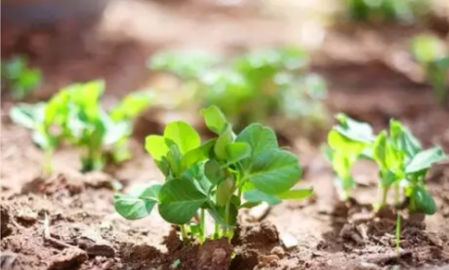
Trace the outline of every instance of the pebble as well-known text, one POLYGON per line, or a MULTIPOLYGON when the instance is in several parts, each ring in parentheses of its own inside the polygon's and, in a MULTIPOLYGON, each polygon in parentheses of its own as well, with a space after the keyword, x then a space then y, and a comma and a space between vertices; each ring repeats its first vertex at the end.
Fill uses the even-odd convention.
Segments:
POLYGON ((259 221, 261 220, 267 215, 270 208, 270 206, 267 202, 263 202, 258 205, 254 207, 249 210, 249 216, 255 221, 259 221))
POLYGON ((286 249, 291 249, 299 245, 297 239, 290 234, 286 233, 281 233, 280 238, 282 243, 286 249))

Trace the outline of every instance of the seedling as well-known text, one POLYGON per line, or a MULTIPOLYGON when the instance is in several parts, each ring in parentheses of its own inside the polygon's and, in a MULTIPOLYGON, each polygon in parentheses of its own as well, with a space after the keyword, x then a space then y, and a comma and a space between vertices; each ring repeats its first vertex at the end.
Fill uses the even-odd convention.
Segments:
POLYGON ((389 21, 396 21, 407 24, 413 23, 420 17, 426 14, 429 9, 429 4, 424 0, 403 0, 399 1, 395 0, 342 0, 349 15, 352 19, 377 23, 389 21))
MULTIPOLYGON (((405 197, 408 205, 409 212, 419 212, 428 215, 433 215, 436 211, 436 206, 432 196, 427 192, 425 184, 425 180, 427 172, 432 165, 445 159, 446 156, 440 147, 435 147, 427 150, 423 150, 418 140, 399 121, 391 120, 390 122, 389 135, 386 131, 382 131, 377 137, 373 145, 373 157, 379 167, 379 176, 380 180, 379 185, 382 195, 381 200, 376 208, 377 210, 387 205, 387 195, 391 187, 394 186, 394 204, 399 207, 402 193, 405 197)), ((398 212, 396 223, 396 245, 398 249, 400 248, 401 218, 398 212)))
MULTIPOLYGON (((107 113, 100 107, 99 100, 104 89, 104 82, 100 80, 84 83, 74 84, 62 89, 46 103, 42 103, 35 105, 18 105, 11 110, 11 118, 15 122, 33 130, 33 141, 43 148, 49 158, 59 142, 64 141, 82 149, 81 159, 82 165, 82 171, 88 171, 102 169, 104 162, 104 154, 111 151, 115 161, 120 162, 130 157, 127 147, 127 141, 132 131, 132 125, 131 120, 149 105, 151 100, 151 95, 146 92, 136 92, 129 95, 119 104, 107 113)), ((50 169, 49 159, 47 159, 45 168, 50 169)))
POLYGON ((434 93, 441 105, 447 106, 449 95, 449 48, 444 43, 436 37, 428 35, 420 35, 422 36, 417 36, 412 40, 411 49, 413 55, 423 70, 427 81, 431 83, 433 87, 434 93))
POLYGON ((327 155, 332 164, 334 170, 337 176, 335 183, 341 200, 346 200, 350 197, 351 191, 355 186, 355 182, 351 174, 351 170, 356 161, 369 152, 369 147, 374 138, 373 132, 371 126, 365 123, 358 122, 350 118, 343 114, 338 114, 336 117, 338 124, 328 133, 328 141, 329 149, 327 155))
POLYGON ((200 101, 202 106, 206 107, 212 105, 219 106, 238 130, 248 124, 257 121, 266 121, 270 117, 278 114, 295 119, 311 117, 315 119, 322 119, 324 112, 321 102, 326 95, 326 87, 323 80, 317 75, 306 72, 308 57, 306 52, 296 48, 284 48, 255 51, 237 57, 225 62, 220 60, 220 58, 205 54, 173 53, 159 54, 149 62, 149 66, 155 70, 171 72, 185 81, 184 91, 194 90, 200 101), (257 110, 253 109, 257 105, 257 110))
POLYGON ((409 210, 431 215, 435 213, 436 207, 432 197, 426 190, 425 183, 425 177, 429 168, 436 163, 446 159, 446 156, 440 147, 435 147, 427 150, 423 150, 418 140, 413 136, 409 130, 402 125, 399 121, 391 120, 389 132, 383 131, 378 135, 373 145, 373 157, 379 167, 380 186, 382 195, 378 208, 385 206, 388 192, 393 185, 395 189, 395 205, 399 206, 401 193, 402 191, 409 203, 409 210))
POLYGON ((15 100, 19 100, 24 98, 34 91, 42 81, 42 77, 40 69, 31 68, 28 66, 27 59, 22 56, 16 56, 6 62, 6 63, 2 61, 1 66, 1 71, 2 83, 4 83, 6 88, 10 90, 12 98, 15 100))
POLYGON ((252 124, 243 129, 238 135, 234 134, 232 127, 218 107, 212 106, 201 111, 207 127, 215 134, 214 138, 201 143, 200 135, 188 123, 181 121, 172 122, 167 125, 163 135, 151 135, 146 138, 146 148, 165 177, 165 183, 152 183, 148 187, 129 195, 115 194, 115 207, 118 213, 128 219, 139 219, 148 216, 156 205, 162 218, 170 223, 179 225, 183 240, 188 241, 197 238, 201 243, 206 239, 205 216, 207 211, 215 221, 215 231, 211 238, 225 237, 231 239, 239 210, 255 206, 263 201, 273 204, 292 199, 296 200, 306 198, 312 194, 312 189, 291 189, 299 180, 302 172, 295 155, 279 148, 274 130, 259 124, 252 124))

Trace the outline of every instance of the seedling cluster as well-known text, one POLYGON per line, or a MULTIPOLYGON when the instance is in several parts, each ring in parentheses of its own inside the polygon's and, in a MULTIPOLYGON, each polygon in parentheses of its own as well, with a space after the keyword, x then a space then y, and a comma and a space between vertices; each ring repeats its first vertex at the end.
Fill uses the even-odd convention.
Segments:
POLYGON ((215 229, 211 238, 232 237, 239 210, 252 207, 264 201, 273 204, 286 200, 297 200, 305 198, 312 194, 312 189, 292 189, 301 177, 302 170, 295 155, 279 148, 274 130, 259 124, 252 124, 246 127, 238 134, 233 133, 232 127, 218 107, 211 106, 200 111, 209 130, 215 134, 214 138, 202 142, 197 131, 186 122, 180 121, 171 122, 166 126, 163 135, 151 135, 146 138, 145 147, 165 177, 164 184, 154 183, 130 195, 119 194, 115 196, 115 207, 118 213, 128 219, 138 219, 148 216, 156 205, 162 218, 170 223, 179 225, 184 240, 197 239, 202 242, 207 238, 205 224, 206 212, 215 220, 215 229))
POLYGON ((40 69, 30 68, 28 65, 27 59, 22 56, 15 56, 9 60, 1 63, 1 67, 2 89, 4 88, 9 89, 11 95, 14 100, 20 100, 24 98, 34 91, 38 87, 42 80, 42 75, 40 69))
POLYGON ((155 55, 149 62, 150 69, 167 72, 175 75, 184 81, 184 91, 194 93, 200 101, 200 105, 206 107, 212 105, 219 106, 238 130, 252 122, 263 122, 275 115, 279 115, 296 120, 300 119, 304 121, 308 119, 317 122, 323 121, 325 110, 321 102, 327 94, 325 83, 318 75, 307 72, 308 56, 305 51, 295 48, 283 48, 279 49, 261 50, 241 55, 226 61, 214 56, 202 53, 187 52, 183 53, 167 52, 155 55), (257 110, 254 109, 257 104, 257 110))
POLYGON ((449 47, 442 41, 435 36, 427 35, 421 35, 413 38, 411 45, 412 54, 423 70, 426 79, 433 87, 434 93, 441 105, 448 106, 449 98, 449 47))
POLYGON ((429 3, 425 0, 375 0, 377 1, 369 0, 342 0, 342 1, 350 18, 352 19, 377 23, 389 21, 395 21, 408 24, 415 22, 421 16, 426 14, 429 10, 429 3))
MULTIPOLYGON (((427 172, 432 165, 448 158, 439 146, 424 150, 418 141, 407 128, 403 126, 401 122, 394 120, 390 121, 389 129, 381 131, 377 136, 373 135, 372 128, 367 124, 356 121, 340 113, 337 117, 339 123, 329 132, 328 139, 330 150, 328 154, 337 177, 337 188, 341 191, 343 200, 350 196, 351 189, 356 185, 350 171, 356 161, 362 158, 374 160, 379 167, 379 188, 381 195, 380 201, 375 204, 377 210, 387 206, 388 193, 393 189, 394 193, 394 206, 399 209, 405 204, 410 212, 417 212, 432 216, 436 211, 436 206, 433 198, 426 188, 425 180, 427 172)), ((398 217, 398 229, 400 226, 398 217)))
POLYGON ((12 120, 16 123, 32 130, 32 140, 46 152, 45 169, 51 172, 51 155, 63 141, 82 150, 81 159, 82 171, 100 170, 104 167, 106 153, 110 153, 115 162, 120 162, 130 158, 130 153, 127 147, 127 141, 132 132, 132 119, 138 115, 141 111, 148 107, 152 99, 149 92, 135 92, 127 96, 116 106, 107 112, 100 106, 100 98, 104 90, 104 82, 99 80, 89 82, 73 84, 62 89, 47 102, 33 105, 25 104, 19 104, 11 109, 10 113, 12 120))

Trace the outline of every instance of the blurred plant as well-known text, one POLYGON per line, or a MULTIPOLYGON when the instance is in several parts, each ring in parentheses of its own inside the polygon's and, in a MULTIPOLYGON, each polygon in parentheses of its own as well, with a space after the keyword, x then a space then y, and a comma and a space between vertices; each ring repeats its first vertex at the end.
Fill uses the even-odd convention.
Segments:
POLYGON ((232 238, 239 210, 253 207, 263 201, 273 204, 286 200, 299 200, 312 195, 312 189, 291 189, 299 180, 302 172, 296 155, 279 148, 274 131, 259 124, 251 124, 237 135, 233 133, 232 127, 218 107, 212 106, 201 111, 207 127, 217 136, 201 144, 200 134, 186 122, 176 121, 169 123, 166 127, 163 135, 149 135, 146 139, 146 148, 165 177, 164 184, 154 183, 129 195, 117 194, 115 198, 115 207, 118 213, 128 219, 139 219, 148 216, 157 203, 160 216, 166 221, 180 226, 183 240, 189 241, 193 238, 204 242, 206 238, 205 210, 215 219, 215 232, 212 238, 232 238))
POLYGON ((99 101, 104 89, 104 81, 98 80, 85 83, 72 84, 62 89, 47 102, 34 105, 20 104, 12 108, 10 115, 14 122, 33 130, 33 141, 45 150, 47 158, 45 164, 47 170, 51 169, 50 158, 52 153, 61 141, 65 141, 77 147, 81 148, 83 152, 81 157, 82 171, 98 170, 103 168, 105 154, 111 153, 115 162, 121 162, 131 157, 126 144, 132 131, 132 119, 138 115, 141 111, 148 107, 151 101, 151 95, 147 92, 134 92, 124 98, 122 102, 107 113, 101 107, 99 101))
POLYGON ((351 170, 356 161, 358 160, 369 151, 369 147, 374 139, 373 130, 369 124, 356 121, 343 114, 338 114, 336 117, 338 123, 328 134, 328 147, 326 154, 328 158, 332 163, 333 169, 337 176, 335 184, 341 200, 345 200, 349 199, 352 190, 355 186, 355 182, 351 174, 351 170))
POLYGON ((259 121, 265 121, 274 115, 283 115, 293 119, 306 118, 310 117, 319 121, 324 119, 324 107, 321 102, 327 94, 325 83, 318 75, 306 72, 308 60, 308 56, 306 52, 296 48, 283 48, 279 49, 270 49, 250 52, 225 62, 212 55, 196 53, 179 53, 167 52, 158 54, 150 60, 149 65, 152 69, 172 73, 184 80, 186 88, 193 89, 200 100, 202 106, 216 105, 227 115, 230 120, 238 129, 252 122, 259 121))
POLYGON ((430 3, 426 0, 340 0, 345 6, 349 15, 352 19, 372 22, 397 21, 409 24, 414 22, 422 16, 427 14, 430 9, 430 3))
POLYGON ((411 43, 411 50, 414 57, 423 70, 426 78, 432 85, 436 96, 441 105, 447 106, 449 99, 449 49, 446 44, 435 36, 427 35, 421 35, 414 37, 411 43))
POLYGON ((15 56, 6 62, 2 61, 1 66, 2 89, 3 86, 11 91, 11 95, 14 100, 19 100, 24 98, 35 90, 42 81, 42 77, 40 69, 29 68, 27 59, 23 56, 15 56))

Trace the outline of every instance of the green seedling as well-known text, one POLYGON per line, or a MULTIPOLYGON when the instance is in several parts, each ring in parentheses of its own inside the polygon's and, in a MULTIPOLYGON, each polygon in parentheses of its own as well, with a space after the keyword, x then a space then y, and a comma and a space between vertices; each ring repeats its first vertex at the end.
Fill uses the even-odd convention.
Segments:
POLYGON ((440 40, 437 37, 429 35, 422 35, 414 37, 411 43, 411 50, 414 57, 424 71, 426 79, 432 84, 435 95, 442 106, 447 106, 449 95, 449 48, 440 40))
POLYGON ((429 5, 426 0, 399 0, 401 1, 393 0, 342 0, 345 7, 350 18, 357 20, 371 22, 375 23, 391 21, 395 21, 407 24, 413 23, 418 19, 427 13, 429 9, 429 5))
POLYGON ((346 200, 350 197, 351 191, 355 186, 355 182, 351 174, 351 170, 356 161, 365 155, 369 155, 369 147, 374 139, 372 128, 368 124, 359 122, 356 121, 343 114, 338 114, 336 117, 338 124, 328 133, 328 144, 329 148, 327 153, 328 159, 332 162, 333 169, 337 176, 335 183, 341 199, 346 200))
POLYGON ((15 100, 19 100, 24 98, 34 91, 38 87, 42 80, 42 75, 40 69, 31 68, 28 66, 27 59, 22 56, 16 56, 8 61, 1 63, 1 72, 2 84, 4 84, 6 88, 10 90, 12 98, 15 100))
MULTIPOLYGON (((408 129, 403 126, 399 121, 391 120, 390 123, 389 134, 385 131, 380 132, 372 146, 373 158, 379 166, 379 186, 382 194, 380 203, 376 206, 377 210, 387 205, 387 196, 390 189, 394 186, 394 204, 399 207, 402 193, 408 203, 408 208, 410 212, 419 212, 428 215, 433 215, 436 211, 436 206, 432 196, 426 189, 425 180, 427 172, 432 165, 443 160, 447 157, 439 146, 427 150, 423 150, 419 142, 408 129)), ((401 221, 399 211, 396 223, 396 243, 398 249, 400 247, 401 221)))
MULTIPOLYGON (((104 81, 98 80, 85 83, 74 84, 62 89, 47 102, 34 105, 18 105, 11 110, 11 118, 15 122, 33 130, 33 141, 46 151, 48 158, 62 140, 80 148, 82 152, 81 158, 82 166, 82 171, 98 170, 103 168, 106 151, 111 153, 115 161, 119 162, 131 157, 127 147, 127 141, 132 131, 132 120, 151 103, 151 95, 147 92, 136 92, 129 95, 118 105, 107 112, 101 108, 99 101, 104 89, 104 81)), ((47 159, 45 167, 51 168, 47 159)))
POLYGON ((317 75, 306 72, 308 61, 308 55, 303 51, 296 48, 281 48, 255 51, 239 56, 228 61, 222 61, 209 55, 203 54, 173 53, 159 54, 148 63, 153 70, 167 71, 181 78, 185 83, 185 90, 191 90, 197 94, 202 106, 217 105, 224 113, 238 130, 250 123, 266 121, 272 115, 282 115, 296 119, 310 117, 321 120, 324 112, 321 102, 326 95, 326 87, 323 80, 317 75))
POLYGON ((165 178, 164 184, 152 183, 147 187, 129 195, 115 194, 115 210, 127 219, 139 219, 148 216, 156 205, 162 218, 170 223, 179 225, 183 239, 188 242, 193 238, 203 242, 206 238, 205 217, 207 211, 215 221, 215 230, 212 238, 232 238, 239 210, 252 207, 264 201, 273 204, 292 199, 297 200, 305 198, 312 194, 312 189, 291 189, 299 181, 302 170, 295 155, 279 148, 274 130, 259 124, 251 124, 238 134, 233 133, 232 127, 218 107, 212 106, 201 111, 207 126, 216 136, 202 143, 198 132, 186 122, 180 121, 171 122, 166 126, 163 135, 151 135, 146 138, 145 146, 165 178))
POLYGON ((394 186, 395 200, 395 204, 399 206, 401 193, 403 193, 409 202, 409 210, 421 212, 425 214, 431 215, 435 213, 436 207, 432 197, 426 190, 425 183, 425 179, 427 172, 432 165, 445 159, 446 156, 440 147, 435 147, 427 150, 423 150, 418 140, 413 136, 409 130, 402 125, 399 121, 391 120, 390 122, 389 135, 386 131, 382 131, 377 137, 372 147, 373 154, 373 158, 379 166, 380 187, 382 195, 378 208, 386 205, 387 195, 391 187, 394 186))

